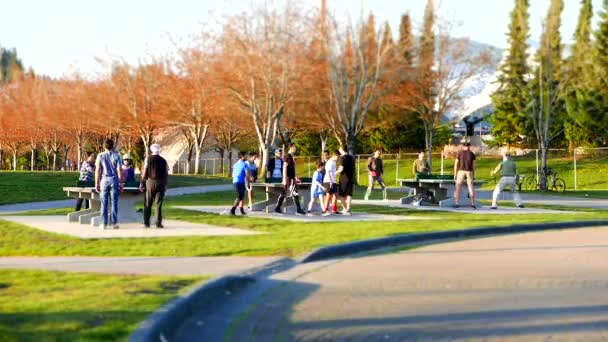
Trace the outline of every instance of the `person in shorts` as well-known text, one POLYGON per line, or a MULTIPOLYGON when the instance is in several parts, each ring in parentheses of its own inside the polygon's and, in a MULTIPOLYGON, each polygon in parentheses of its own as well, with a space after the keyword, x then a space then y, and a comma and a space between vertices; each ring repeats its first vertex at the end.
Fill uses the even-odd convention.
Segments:
POLYGON ((383 161, 381 157, 381 150, 376 150, 373 156, 368 159, 368 166, 367 164, 368 172, 368 187, 365 195, 364 200, 368 200, 374 188, 375 182, 379 182, 378 183, 381 187, 383 195, 383 200, 387 200, 386 186, 383 179, 383 161))
POLYGON ((250 178, 248 178, 246 184, 246 188, 248 196, 248 209, 251 210, 253 203, 252 196, 253 189, 251 184, 256 182, 258 177, 258 165, 257 167, 258 156, 256 152, 251 152, 248 159, 247 164, 250 175, 250 178))
POLYGON ((316 170, 313 175, 312 179, 310 199, 308 206, 307 215, 312 217, 312 210, 315 200, 318 200, 320 206, 323 212, 325 211, 324 204, 324 197, 326 190, 323 185, 323 175, 324 165, 323 161, 318 161, 316 164, 316 170))
POLYGON ((240 209, 241 215, 246 215, 243 206, 243 200, 245 195, 246 187, 246 180, 250 178, 250 174, 248 164, 246 160, 246 152, 238 152, 239 159, 233 166, 233 174, 232 172, 234 186, 237 193, 237 197, 230 211, 231 216, 235 216, 237 207, 241 208, 240 209))
POLYGON ((306 214, 301 208, 296 186, 300 182, 296 175, 296 169, 294 155, 296 151, 296 147, 295 143, 289 143, 289 151, 283 162, 283 187, 281 195, 280 195, 275 209, 275 213, 282 214, 281 206, 288 195, 292 198, 297 209, 296 214, 299 215, 304 215, 306 214))
POLYGON ((337 214, 337 199, 338 187, 336 175, 339 151, 334 151, 328 159, 325 164, 325 175, 323 180, 324 186, 326 190, 327 195, 325 197, 324 211, 323 215, 326 216, 330 215, 332 213, 337 214))
POLYGON ((341 156, 340 159, 340 166, 338 167, 337 174, 339 174, 339 194, 342 199, 342 203, 343 207, 342 214, 347 215, 351 215, 351 208, 354 185, 354 174, 355 168, 354 157, 350 155, 345 151, 343 147, 340 147, 339 151, 341 156))
POLYGON ((471 204, 471 208, 476 209, 475 200, 474 180, 476 164, 476 156, 470 149, 470 143, 465 142, 461 151, 458 152, 454 166, 454 172, 456 183, 454 197, 454 208, 459 208, 460 194, 462 185, 465 179, 467 183, 469 196, 471 204))

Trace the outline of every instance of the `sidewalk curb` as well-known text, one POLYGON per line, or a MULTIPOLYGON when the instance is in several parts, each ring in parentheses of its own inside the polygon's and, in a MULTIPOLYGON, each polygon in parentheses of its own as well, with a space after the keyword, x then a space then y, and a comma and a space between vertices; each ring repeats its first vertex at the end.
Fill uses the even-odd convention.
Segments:
POLYGON ((284 258, 259 267, 255 267, 238 274, 223 276, 219 278, 199 284, 194 290, 170 302, 156 311, 145 319, 129 337, 128 341, 133 342, 169 341, 171 337, 184 321, 189 317, 202 305, 213 305, 221 301, 225 296, 229 296, 254 282, 257 277, 291 267, 297 263, 293 260, 288 258, 284 258))
POLYGON ((406 234, 382 238, 352 242, 319 248, 313 251, 299 261, 302 263, 307 263, 342 257, 354 254, 371 251, 383 248, 407 245, 408 244, 430 242, 435 240, 456 239, 479 237, 494 235, 504 235, 537 231, 604 226, 608 226, 608 221, 604 220, 600 221, 589 221, 573 222, 530 224, 515 225, 504 227, 490 227, 460 230, 446 231, 428 233, 406 234))

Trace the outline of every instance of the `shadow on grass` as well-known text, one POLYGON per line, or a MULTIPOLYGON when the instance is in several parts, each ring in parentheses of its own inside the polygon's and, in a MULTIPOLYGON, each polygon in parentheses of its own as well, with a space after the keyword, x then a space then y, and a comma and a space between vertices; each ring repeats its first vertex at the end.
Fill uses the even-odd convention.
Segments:
POLYGON ((0 341, 75 341, 112 341, 125 340, 132 330, 153 311, 103 311, 48 312, 42 313, 38 312, 24 313, 0 313, 0 341))

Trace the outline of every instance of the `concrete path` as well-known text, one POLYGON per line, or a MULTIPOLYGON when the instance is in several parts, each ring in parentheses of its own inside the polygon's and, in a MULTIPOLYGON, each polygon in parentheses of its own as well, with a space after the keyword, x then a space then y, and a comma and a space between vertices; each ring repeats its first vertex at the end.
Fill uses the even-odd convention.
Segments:
MULTIPOLYGON (((593 199, 581 197, 571 197, 563 196, 545 195, 537 193, 522 193, 522 198, 525 203, 544 205, 555 205, 577 207, 584 207, 598 209, 608 209, 608 199, 593 199)), ((478 192, 477 198, 481 199, 492 200, 492 191, 484 190, 478 192)), ((501 202, 511 202, 511 195, 506 193, 500 195, 504 198, 499 198, 499 207, 501 202)))
POLYGON ((195 341, 224 339, 228 341, 433 341, 439 340, 494 341, 549 341, 557 340, 596 341, 608 339, 608 237, 608 227, 533 233, 470 240, 429 246, 405 252, 299 265, 289 270, 258 281, 252 288, 227 300, 232 309, 214 308, 213 312, 223 312, 221 319, 203 308, 181 327, 173 341, 195 341))
POLYGON ((1 257, 0 262, 0 268, 23 269, 38 269, 73 272, 83 272, 121 274, 164 275, 205 275, 220 276, 242 272, 254 268, 260 267, 282 259, 281 257, 1 257))
MULTIPOLYGON (((296 222, 354 222, 396 221, 421 220, 433 220, 436 218, 430 217, 423 217, 419 216, 415 217, 411 217, 399 215, 386 215, 380 214, 358 213, 356 212, 351 215, 332 215, 324 218, 320 213, 316 213, 312 216, 300 216, 293 214, 281 214, 258 212, 246 211, 248 217, 273 219, 296 222)), ((228 210, 226 206, 177 206, 173 208, 227 215, 229 214, 228 210)), ((240 215, 238 211, 236 215, 240 215)))
MULTIPOLYGON (((5 215, 28 211, 42 210, 51 209, 71 207, 75 204, 73 200, 60 200, 56 201, 33 202, 3 205, 0 205, 0 215, 5 215)), ((222 184, 220 185, 208 185, 189 187, 185 187, 169 189, 167 191, 166 196, 179 196, 181 195, 214 192, 223 191, 233 189, 232 184, 222 184)))
POLYGON ((460 208, 457 209, 449 207, 425 206, 404 205, 398 200, 391 200, 387 201, 379 200, 371 200, 367 201, 361 200, 353 200, 353 207, 356 211, 358 205, 371 205, 405 209, 409 209, 432 212, 433 211, 442 211, 486 215, 498 214, 499 215, 510 215, 533 214, 572 214, 577 212, 572 211, 531 208, 521 208, 500 206, 495 210, 490 209, 490 206, 485 206, 474 209, 468 206, 463 203, 460 208))
POLYGON ((64 216, 3 216, 2 219, 10 221, 53 233, 68 235, 84 239, 115 238, 147 238, 181 236, 230 236, 257 235, 262 233, 250 230, 222 227, 205 224, 199 224, 170 220, 164 220, 162 224, 166 227, 162 229, 150 228, 144 228, 142 223, 126 224, 121 224, 119 229, 110 229, 102 230, 98 227, 94 227, 73 222, 68 222, 64 216))

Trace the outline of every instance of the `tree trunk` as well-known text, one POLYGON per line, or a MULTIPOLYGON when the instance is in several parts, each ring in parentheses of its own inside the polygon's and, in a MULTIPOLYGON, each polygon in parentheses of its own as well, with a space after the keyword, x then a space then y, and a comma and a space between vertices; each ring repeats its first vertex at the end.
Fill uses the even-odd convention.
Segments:
POLYGON ((17 149, 13 150, 13 171, 17 171, 17 150, 15 150, 17 149))
POLYGON ((3 168, 3 151, 1 147, 0 149, 0 170, 4 169, 3 168))
POLYGON ((569 153, 570 155, 574 155, 575 146, 575 142, 571 139, 569 139, 568 143, 568 147, 569 153))
POLYGON ((321 157, 323 157, 323 152, 326 151, 327 147, 327 145, 328 135, 323 133, 320 134, 321 146, 321 157))
POLYGON ((33 148, 31 150, 31 163, 30 167, 31 171, 36 171, 36 150, 37 149, 33 148))
POLYGON ((347 145, 346 147, 349 154, 354 157, 356 152, 356 137, 352 136, 348 136, 347 138, 346 145, 347 145))
POLYGON ((430 166, 432 172, 432 159, 433 143, 434 129, 429 124, 425 123, 424 125, 425 131, 425 143, 427 155, 427 160, 430 166))
MULTIPOLYGON (((64 146, 64 159, 65 169, 67 172, 68 166, 67 164, 69 151, 70 149, 70 145, 66 143, 64 146)), ((81 164, 77 164, 78 166, 78 171, 79 169, 81 164)), ((79 159, 80 161, 80 157, 78 157, 79 159)), ((80 146, 79 147, 80 149, 80 146)))
POLYGON ((194 173, 198 175, 199 174, 200 164, 201 148, 200 148, 197 146, 195 146, 195 168, 194 173))
POLYGON ((233 156, 232 146, 230 146, 227 148, 228 152, 229 168, 229 173, 227 174, 231 175, 232 174, 233 156))

